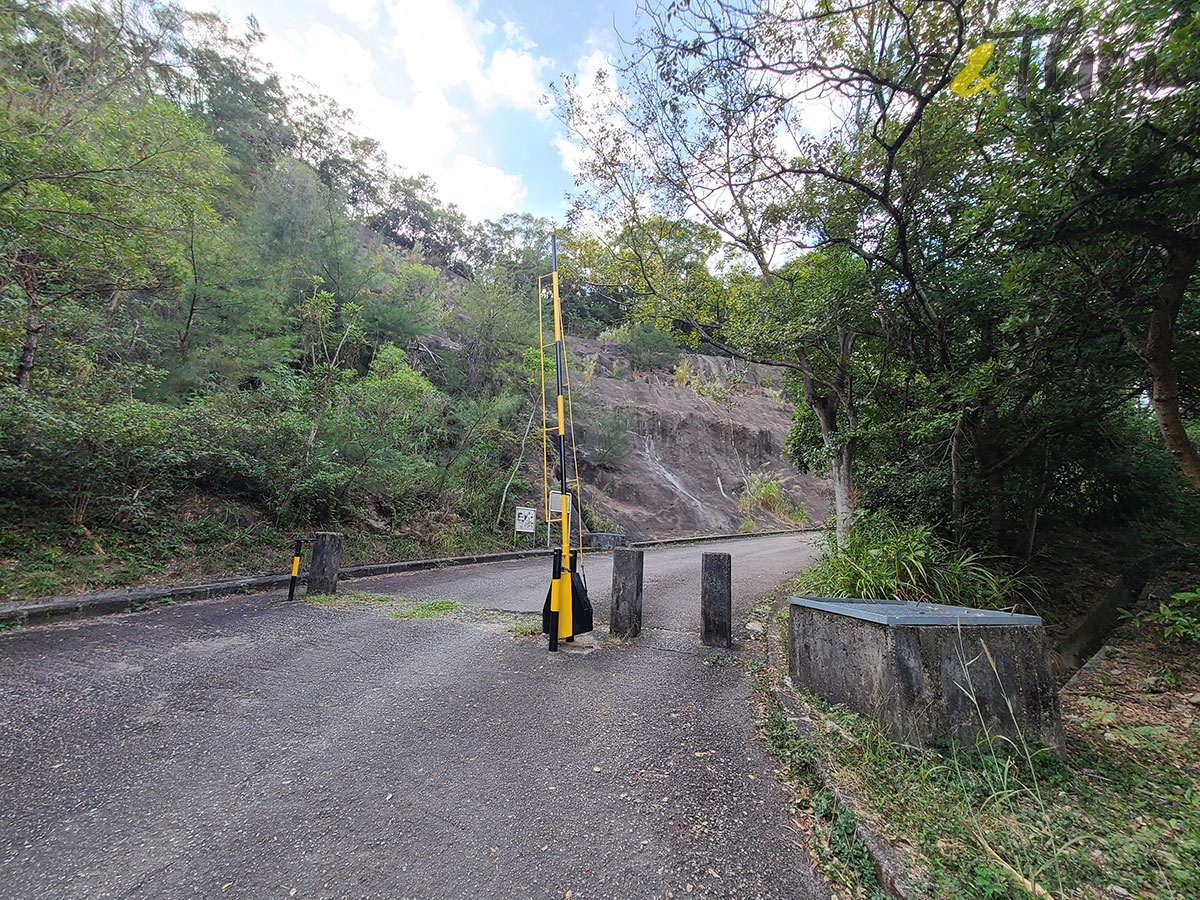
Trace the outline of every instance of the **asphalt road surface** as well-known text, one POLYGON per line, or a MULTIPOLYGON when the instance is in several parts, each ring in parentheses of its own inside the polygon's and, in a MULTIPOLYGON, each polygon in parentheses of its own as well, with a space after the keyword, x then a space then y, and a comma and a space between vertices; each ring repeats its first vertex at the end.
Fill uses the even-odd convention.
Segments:
MULTIPOLYGON (((0 898, 477 898, 830 897, 829 887, 813 874, 751 721, 749 677, 738 667, 708 665, 694 633, 700 547, 669 547, 646 551, 646 621, 652 628, 637 641, 549 655, 541 639, 516 637, 494 621, 398 620, 367 610, 329 609, 262 596, 208 602, 74 624, 30 628, 0 639, 0 898)), ((419 600, 442 595, 488 607, 539 608, 545 585, 524 585, 521 566, 491 565, 395 577, 398 593, 419 600)), ((722 544, 734 556, 735 596, 741 610, 804 564, 811 555, 807 540, 791 536, 722 544)), ((598 554, 589 577, 598 598, 603 565, 598 554)), ((363 580, 354 588, 384 590, 363 580)))
MULTIPOLYGON (((782 582, 796 574, 815 557, 812 535, 785 534, 698 544, 662 545, 645 549, 643 579, 643 626, 699 633, 701 556, 705 552, 725 552, 731 555, 734 604, 742 611, 782 582)), ((551 576, 552 559, 545 557, 447 569, 418 571, 359 579, 344 583, 348 589, 400 596, 420 601, 449 600, 473 606, 519 612, 541 612, 551 576)), ((584 557, 584 569, 590 598, 598 620, 607 621, 611 586, 612 554, 587 552, 584 557)))

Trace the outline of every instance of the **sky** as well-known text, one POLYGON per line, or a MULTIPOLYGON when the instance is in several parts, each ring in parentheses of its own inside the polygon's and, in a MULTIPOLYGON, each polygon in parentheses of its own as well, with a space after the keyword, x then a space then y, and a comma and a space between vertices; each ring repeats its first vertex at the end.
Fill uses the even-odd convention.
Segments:
POLYGON ((442 200, 455 203, 470 219, 497 218, 509 212, 528 212, 562 221, 573 180, 571 149, 563 123, 556 117, 548 85, 561 84, 564 73, 588 79, 620 58, 620 36, 633 37, 635 0, 564 0, 555 4, 540 0, 210 0, 213 8, 238 26, 252 13, 268 37, 257 51, 285 80, 298 75, 355 112, 362 134, 380 141, 391 163, 433 177, 442 200))

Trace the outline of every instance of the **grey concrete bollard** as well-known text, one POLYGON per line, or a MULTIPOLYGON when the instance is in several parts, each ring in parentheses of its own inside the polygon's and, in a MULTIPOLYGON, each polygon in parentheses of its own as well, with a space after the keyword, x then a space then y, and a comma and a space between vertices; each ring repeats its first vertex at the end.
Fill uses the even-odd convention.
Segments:
POLYGON ((336 593, 343 546, 343 537, 342 533, 326 532, 317 532, 312 547, 312 557, 307 582, 307 596, 324 595, 336 593))
POLYGON ((727 553, 704 553, 702 557, 701 596, 701 637, 704 645, 728 648, 732 646, 731 554, 727 553))
POLYGON ((643 551, 638 549, 618 548, 613 551, 610 621, 610 634, 622 638, 636 638, 641 631, 643 590, 643 551))

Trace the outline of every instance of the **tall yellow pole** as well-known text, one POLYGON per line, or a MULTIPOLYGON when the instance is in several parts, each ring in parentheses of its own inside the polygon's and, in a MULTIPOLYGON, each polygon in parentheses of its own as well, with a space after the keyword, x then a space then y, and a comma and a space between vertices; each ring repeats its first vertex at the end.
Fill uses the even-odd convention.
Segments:
POLYGON ((557 592, 552 585, 552 610, 557 612, 558 627, 557 636, 563 639, 573 639, 571 565, 569 519, 570 497, 568 486, 566 447, 566 420, 564 400, 566 369, 561 307, 559 295, 556 244, 556 240, 552 250, 553 264, 551 283, 555 347, 556 351, 556 398, 558 450, 560 470, 560 488, 562 547, 561 567, 556 577, 557 592), (555 610, 554 598, 558 601, 555 610))
MULTIPOLYGON (((552 273, 538 278, 539 327, 542 369, 544 493, 548 526, 555 521, 550 507, 549 474, 549 438, 554 434, 560 469, 560 503, 558 511, 561 530, 561 549, 554 550, 552 582, 543 609, 543 630, 549 637, 549 651, 557 651, 559 638, 572 642, 577 634, 589 632, 593 629, 593 613, 582 576, 574 570, 582 562, 582 526, 580 526, 580 547, 573 556, 570 541, 570 522, 572 495, 569 490, 567 439, 571 428, 569 383, 557 265, 556 237, 552 242, 552 273), (545 352, 552 344, 555 350, 556 386, 554 408, 557 419, 554 425, 550 424, 550 405, 546 399, 545 368, 545 352), (543 284, 549 278, 552 307, 553 343, 545 341, 543 312, 544 308, 543 284)), ((576 462, 574 483, 579 487, 578 466, 576 462)), ((572 433, 571 437, 574 460, 574 439, 572 433)))

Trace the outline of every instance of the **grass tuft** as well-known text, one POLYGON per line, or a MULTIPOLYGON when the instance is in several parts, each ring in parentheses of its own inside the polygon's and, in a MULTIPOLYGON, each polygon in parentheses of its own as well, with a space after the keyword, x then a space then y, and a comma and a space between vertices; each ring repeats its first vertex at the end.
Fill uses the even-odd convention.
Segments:
POLYGON ((390 617, 404 619, 431 619, 443 617, 446 613, 464 608, 464 606, 453 601, 443 600, 435 600, 422 603, 410 608, 394 610, 389 613, 390 617))

